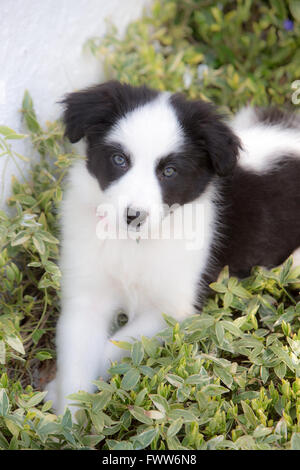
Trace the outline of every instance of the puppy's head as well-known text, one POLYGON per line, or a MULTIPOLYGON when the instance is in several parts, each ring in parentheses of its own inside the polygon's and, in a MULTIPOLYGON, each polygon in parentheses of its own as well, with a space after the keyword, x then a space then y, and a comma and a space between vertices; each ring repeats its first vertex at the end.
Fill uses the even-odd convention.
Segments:
POLYGON ((205 190, 213 178, 226 176, 231 174, 235 166, 240 145, 239 140, 216 112, 213 105, 202 101, 189 101, 182 95, 157 92, 146 87, 134 87, 114 81, 67 95, 64 101, 65 109, 64 118, 67 138, 74 143, 85 137, 87 144, 87 169, 97 180, 104 200, 115 205, 122 214, 124 225, 129 225, 137 218, 139 227, 147 220, 158 220, 165 212, 166 205, 171 206, 175 204, 183 205, 198 199, 205 190))

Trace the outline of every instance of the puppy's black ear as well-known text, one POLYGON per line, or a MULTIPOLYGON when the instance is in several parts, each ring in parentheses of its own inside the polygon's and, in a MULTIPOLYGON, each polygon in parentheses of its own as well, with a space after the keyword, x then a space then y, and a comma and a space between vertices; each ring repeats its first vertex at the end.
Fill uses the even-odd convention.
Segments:
POLYGON ((220 176, 226 176, 232 173, 233 170, 236 165, 239 152, 241 148, 241 143, 239 139, 230 128, 229 126, 224 123, 219 115, 215 115, 211 122, 207 122, 203 127, 203 133, 206 146, 212 165, 216 173, 220 176))
POLYGON ((63 116, 63 120, 65 124, 65 134, 69 139, 73 143, 77 142, 85 136, 96 125, 99 132, 106 126, 111 125, 115 111, 115 106, 116 98, 125 85, 115 81, 111 81, 100 85, 95 86, 76 92, 68 94, 62 102, 65 108, 63 116))
POLYGON ((210 103, 199 100, 191 101, 187 100, 182 94, 176 94, 172 96, 171 101, 176 110, 180 122, 187 136, 196 144, 199 149, 199 155, 206 154, 214 170, 218 175, 223 176, 229 175, 233 170, 236 164, 238 155, 241 145, 239 138, 234 133, 229 126, 224 123, 223 118, 216 110, 214 106, 210 103))
POLYGON ((66 127, 65 134, 73 144, 86 136, 91 139, 95 136, 103 135, 109 128, 113 126, 117 119, 122 117, 128 112, 138 106, 152 100, 157 96, 158 92, 150 89, 145 86, 135 87, 115 81, 108 81, 108 82, 74 93, 68 94, 62 102, 65 107, 63 118, 66 127))
POLYGON ((65 126, 65 136, 69 139, 71 143, 75 143, 82 139, 85 135, 86 109, 86 103, 89 93, 88 89, 87 91, 76 92, 68 94, 62 102, 65 106, 65 110, 63 115, 63 119, 65 126))

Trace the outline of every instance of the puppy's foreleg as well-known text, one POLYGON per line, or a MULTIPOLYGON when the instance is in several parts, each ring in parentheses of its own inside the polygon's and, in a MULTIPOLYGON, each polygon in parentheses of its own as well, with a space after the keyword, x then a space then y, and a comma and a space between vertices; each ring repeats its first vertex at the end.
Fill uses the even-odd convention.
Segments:
POLYGON ((104 360, 103 367, 100 374, 102 378, 107 379, 109 375, 107 371, 113 361, 118 361, 123 357, 131 353, 120 348, 111 341, 127 341, 131 342, 135 339, 140 340, 142 336, 146 336, 150 337, 167 327, 167 326, 160 312, 149 312, 147 313, 139 314, 134 317, 123 327, 118 330, 107 342, 104 351, 104 360))
POLYGON ((103 357, 103 351, 109 335, 112 313, 114 309, 114 305, 111 299, 106 299, 102 297, 100 307, 91 303, 90 297, 82 297, 71 300, 65 303, 61 316, 58 321, 56 342, 57 344, 57 374, 55 379, 45 388, 49 390, 47 398, 53 400, 53 407, 57 413, 63 413, 65 406, 70 403, 67 396, 80 390, 92 392, 94 388, 92 382, 97 379, 103 367, 104 362, 103 357))

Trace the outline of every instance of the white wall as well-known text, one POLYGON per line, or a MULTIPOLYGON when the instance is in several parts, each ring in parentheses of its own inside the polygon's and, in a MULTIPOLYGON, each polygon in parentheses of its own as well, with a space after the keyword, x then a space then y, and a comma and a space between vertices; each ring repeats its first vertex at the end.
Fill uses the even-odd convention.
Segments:
MULTIPOLYGON (((60 112, 57 102, 64 93, 99 82, 103 76, 99 62, 90 54, 84 53, 82 48, 85 41, 91 37, 104 35, 106 28, 105 20, 110 19, 122 34, 129 22, 141 15, 144 6, 150 0, 0 0, 0 123, 8 126, 18 131, 22 131, 20 109, 24 90, 28 89, 33 99, 38 118, 43 122, 57 118, 60 112)), ((17 171, 10 162, 5 173, 5 184, 4 197, 8 194, 11 173, 17 171)), ((4 159, 0 159, 0 179, 3 184, 3 173, 4 159)), ((22 142, 18 144, 18 151, 22 153, 28 151, 22 142)))

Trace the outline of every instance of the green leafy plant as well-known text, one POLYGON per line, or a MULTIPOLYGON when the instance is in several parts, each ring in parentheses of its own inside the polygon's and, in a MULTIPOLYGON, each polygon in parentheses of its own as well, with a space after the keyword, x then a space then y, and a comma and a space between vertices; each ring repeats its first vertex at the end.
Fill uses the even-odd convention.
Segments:
MULTIPOLYGON (((29 160, 14 150, 14 140, 31 139, 34 155, 28 176, 13 177, 7 211, 0 211, 0 449, 296 449, 300 449, 300 269, 292 266, 291 258, 271 272, 256 267, 249 278, 242 280, 230 278, 226 267, 211 287, 212 293, 201 315, 193 316, 178 324, 170 317, 165 317, 166 327, 157 337, 115 345, 128 350, 128 357, 118 364, 112 364, 110 382, 96 381, 97 392, 91 394, 80 391, 71 397, 79 408, 74 421, 69 410, 57 418, 42 388, 54 373, 55 349, 53 339, 58 312, 60 290, 58 212, 66 173, 73 160, 80 158, 63 138, 63 127, 58 121, 42 128, 37 120, 30 95, 25 92, 22 108, 27 134, 18 134, 4 125, 0 126, 0 158, 29 160)), ((291 82, 299 77, 299 13, 296 1, 249 2, 223 1, 175 0, 154 3, 152 11, 148 16, 130 25, 124 38, 119 39, 114 28, 102 40, 92 39, 86 44, 105 64, 107 75, 134 84, 147 83, 155 88, 182 91, 193 97, 208 98, 231 112, 249 102, 259 105, 290 103, 291 82)))
POLYGON ((130 25, 124 38, 120 38, 113 26, 104 39, 91 38, 86 45, 104 63, 107 75, 137 85, 145 83, 161 90, 183 91, 193 98, 208 99, 228 110, 236 111, 243 105, 250 103, 254 105, 265 106, 269 104, 286 105, 291 104, 291 83, 300 77, 300 59, 299 10, 296 1, 277 1, 257 2, 250 0, 222 1, 205 0, 168 0, 154 2, 151 14, 130 25))

